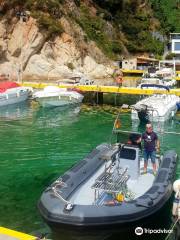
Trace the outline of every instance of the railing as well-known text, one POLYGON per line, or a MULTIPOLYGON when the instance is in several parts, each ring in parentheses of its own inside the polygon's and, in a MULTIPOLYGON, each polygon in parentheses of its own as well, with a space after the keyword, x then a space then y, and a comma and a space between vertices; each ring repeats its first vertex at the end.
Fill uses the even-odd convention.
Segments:
POLYGON ((56 197, 65 204, 65 209, 70 211, 71 209, 72 211, 73 205, 70 201, 68 201, 62 197, 60 193, 63 193, 57 188, 63 188, 67 187, 67 184, 62 181, 62 178, 60 178, 60 179, 56 181, 52 184, 50 189, 47 190, 50 190, 51 189, 56 197))

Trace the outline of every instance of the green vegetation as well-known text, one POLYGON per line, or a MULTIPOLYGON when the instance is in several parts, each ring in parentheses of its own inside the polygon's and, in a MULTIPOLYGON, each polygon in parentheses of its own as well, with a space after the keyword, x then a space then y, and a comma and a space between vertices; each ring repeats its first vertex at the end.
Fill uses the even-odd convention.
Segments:
POLYGON ((171 60, 177 55, 173 53, 170 53, 166 55, 165 59, 167 60, 171 60))
POLYGON ((62 12, 61 7, 62 9, 62 2, 63 4, 64 0, 25 0, 27 1, 21 0, 13 0, 9 1, 6 1, 4 5, 4 13, 10 9, 16 8, 17 10, 22 8, 31 11, 31 15, 36 18, 39 25, 40 29, 45 30, 48 36, 49 37, 53 37, 57 35, 61 35, 64 31, 59 21, 63 13, 62 12))
POLYGON ((48 14, 45 14, 41 12, 33 12, 32 15, 36 18, 40 29, 45 30, 47 34, 47 35, 52 37, 55 36, 60 35, 64 32, 64 28, 63 30, 61 23, 59 21, 48 14))
POLYGON ((67 66, 70 70, 74 70, 75 68, 73 63, 71 62, 70 62, 66 64, 67 66))
POLYGON ((46 31, 49 37, 60 35, 64 31, 60 23, 60 19, 62 16, 67 14, 80 25, 86 34, 87 41, 91 40, 95 41, 98 47, 111 59, 118 59, 126 49, 131 53, 152 53, 156 56, 160 57, 163 53, 164 47, 164 43, 157 38, 158 34, 167 35, 171 32, 180 32, 180 0, 93 0, 88 3, 88 1, 74 0, 74 7, 72 9, 68 7, 68 0, 10 0, 5 0, 1 12, 2 17, 9 9, 25 9, 30 10, 32 15, 36 18, 40 28, 46 31), (158 33, 156 37, 153 35, 153 31, 158 33))
POLYGON ((169 32, 180 32, 180 0, 150 0, 152 8, 154 11, 154 15, 160 20, 161 24, 161 29, 167 34, 169 34, 169 32))
MULTIPOLYGON (((145 9, 140 7, 142 1, 138 0, 130 0, 132 1, 124 0, 120 1, 116 0, 108 0, 102 1, 98 0, 94 0, 100 7, 110 12, 112 19, 118 29, 121 25, 121 30, 124 34, 126 39, 124 43, 129 52, 136 53, 142 52, 147 52, 160 55, 163 53, 164 48, 164 44, 157 39, 153 38, 152 33, 151 25, 152 17, 150 13, 145 9)), ((145 5, 150 11, 150 6, 147 4, 145 5)), ((106 14, 105 16, 107 16, 107 12, 106 14)))
POLYGON ((80 14, 81 12, 80 18, 76 19, 77 23, 81 26, 87 35, 88 38, 96 42, 98 47, 109 57, 113 59, 116 55, 121 53, 122 49, 122 46, 120 40, 116 39, 111 39, 105 31, 105 27, 106 21, 99 16, 95 16, 90 13, 88 8, 84 5, 81 5, 80 10, 80 14))

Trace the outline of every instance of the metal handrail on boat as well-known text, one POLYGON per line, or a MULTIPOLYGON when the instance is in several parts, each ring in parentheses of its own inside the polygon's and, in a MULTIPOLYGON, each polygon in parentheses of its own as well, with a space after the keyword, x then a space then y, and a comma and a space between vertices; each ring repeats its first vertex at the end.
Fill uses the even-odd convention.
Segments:
POLYGON ((94 184, 93 184, 91 188, 97 190, 97 191, 102 190, 106 192, 113 193, 119 193, 122 189, 123 187, 127 182, 129 178, 129 175, 127 175, 128 168, 125 168, 122 173, 118 174, 114 179, 113 173, 108 173, 105 171, 96 179, 94 184))

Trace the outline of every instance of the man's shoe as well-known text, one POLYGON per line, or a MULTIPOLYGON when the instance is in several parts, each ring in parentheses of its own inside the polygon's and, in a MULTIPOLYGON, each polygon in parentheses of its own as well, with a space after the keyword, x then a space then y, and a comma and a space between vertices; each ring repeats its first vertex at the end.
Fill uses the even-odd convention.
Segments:
POLYGON ((153 171, 153 175, 156 176, 157 172, 155 171, 153 171))

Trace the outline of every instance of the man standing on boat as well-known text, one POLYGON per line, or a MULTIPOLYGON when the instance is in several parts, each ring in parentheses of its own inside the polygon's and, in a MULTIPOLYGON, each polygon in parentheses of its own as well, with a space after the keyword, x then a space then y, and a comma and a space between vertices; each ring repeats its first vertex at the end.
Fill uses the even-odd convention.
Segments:
POLYGON ((153 169, 153 173, 155 176, 156 172, 156 152, 159 152, 160 148, 160 142, 157 135, 153 130, 152 124, 148 123, 147 125, 146 123, 146 132, 142 134, 142 139, 144 142, 144 174, 148 173, 147 172, 148 159, 150 158, 152 163, 153 169))

